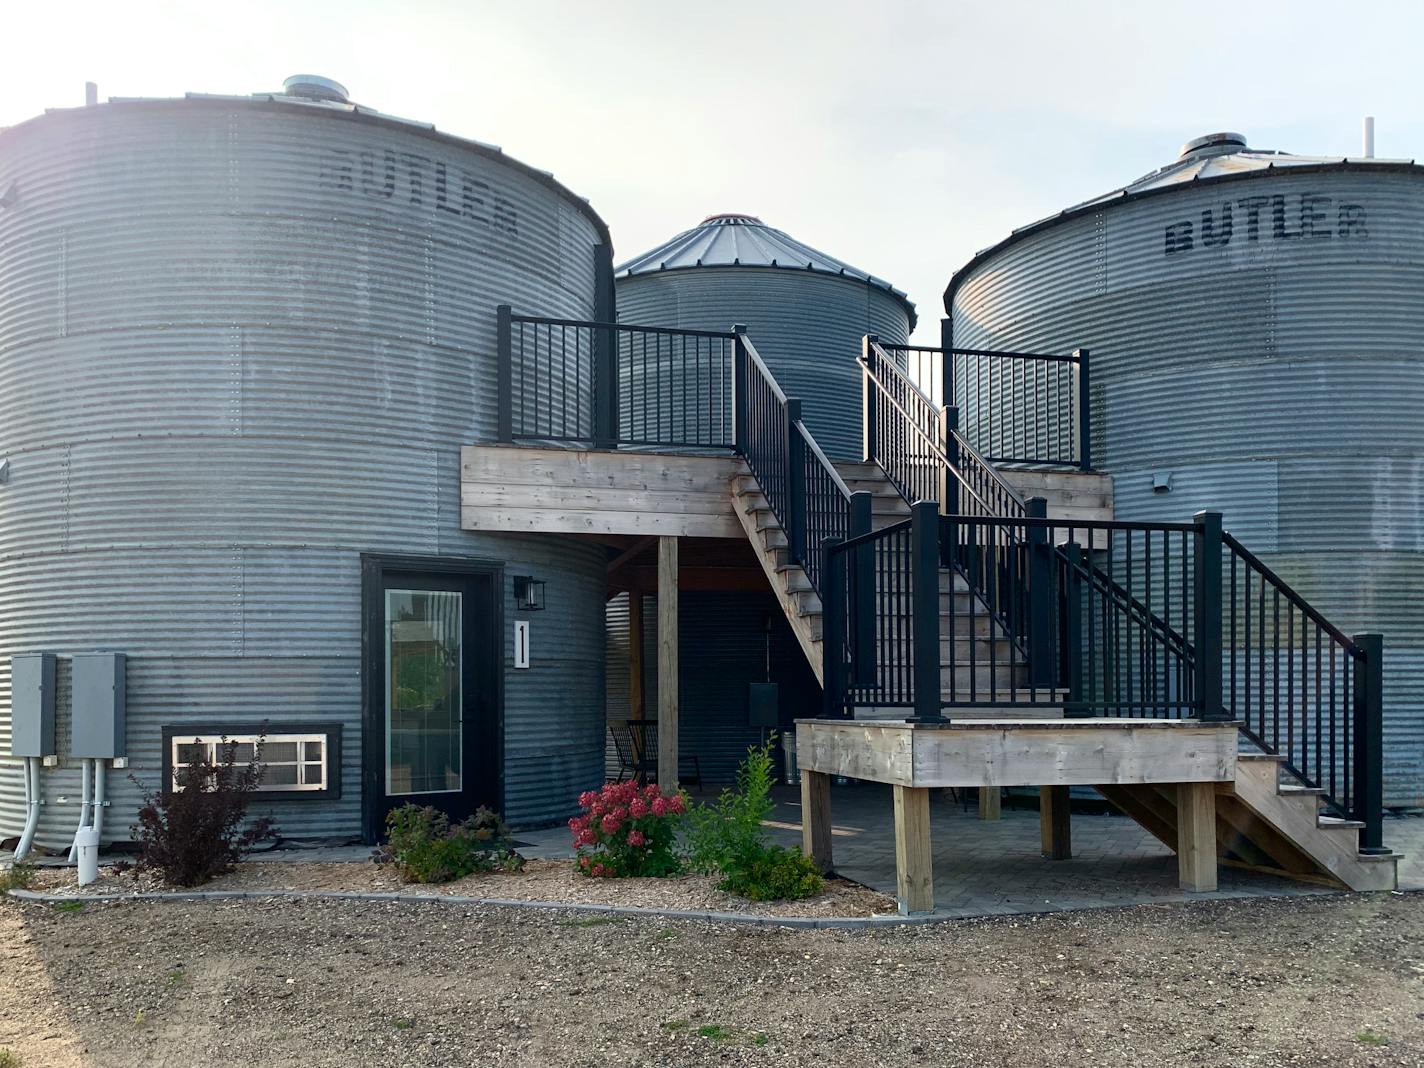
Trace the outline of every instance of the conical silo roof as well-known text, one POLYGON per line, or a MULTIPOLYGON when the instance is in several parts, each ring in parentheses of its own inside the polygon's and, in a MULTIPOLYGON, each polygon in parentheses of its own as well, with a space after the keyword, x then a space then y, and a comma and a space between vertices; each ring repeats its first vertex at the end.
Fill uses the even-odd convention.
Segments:
POLYGON ((633 276, 673 270, 707 268, 770 268, 805 271, 838 276, 862 282, 891 294, 904 305, 913 331, 917 319, 914 306, 906 294, 889 283, 806 244, 748 214, 727 213, 708 216, 697 227, 680 233, 666 242, 616 267, 617 276, 633 276))

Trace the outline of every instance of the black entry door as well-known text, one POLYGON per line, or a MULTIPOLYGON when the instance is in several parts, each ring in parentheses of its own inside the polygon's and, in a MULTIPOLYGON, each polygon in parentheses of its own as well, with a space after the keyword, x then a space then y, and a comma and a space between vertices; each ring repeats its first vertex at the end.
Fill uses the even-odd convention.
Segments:
POLYGON ((366 732, 367 838, 383 838, 386 816, 394 808, 409 803, 436 807, 458 821, 483 804, 497 809, 500 804, 499 656, 498 652, 497 571, 411 570, 379 562, 366 582, 366 732))

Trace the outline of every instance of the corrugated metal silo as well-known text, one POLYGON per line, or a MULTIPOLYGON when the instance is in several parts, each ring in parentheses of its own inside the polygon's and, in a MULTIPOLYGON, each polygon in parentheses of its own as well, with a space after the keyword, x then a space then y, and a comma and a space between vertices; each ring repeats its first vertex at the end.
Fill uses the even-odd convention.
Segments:
MULTIPOLYGON (((504 620, 515 618, 510 577, 525 573, 546 581, 548 608, 533 618, 533 667, 504 673, 503 766, 506 815, 524 823, 558 819, 602 773, 604 551, 554 536, 473 535, 460 530, 459 446, 495 438, 495 306, 591 319, 606 228, 590 207, 547 176, 484 146, 297 87, 287 94, 127 101, 48 114, 0 132, 0 454, 11 466, 0 492, 0 754, 9 757, 9 659, 15 652, 108 649, 128 652, 128 748, 137 776, 156 785, 162 727, 188 723, 279 724, 293 718, 343 727, 340 798, 275 806, 286 835, 351 837, 362 830, 362 553, 491 560, 504 565, 504 620)), ((22 778, 15 763, 0 759, 0 838, 19 831, 22 778)), ((73 835, 77 806, 47 805, 39 841, 54 847, 73 835)), ((119 775, 107 831, 126 837, 137 794, 119 775)), ((77 793, 77 773, 70 763, 44 773, 46 796, 77 793)))
POLYGON ((1379 630, 1385 634, 1386 805, 1424 806, 1424 605, 1418 577, 1424 564, 1424 419, 1424 169, 1408 161, 1312 157, 1250 150, 1239 135, 1217 134, 1188 143, 1178 160, 1115 192, 1026 227, 979 255, 955 275, 945 295, 956 347, 1060 353, 1081 346, 1091 350, 1094 451, 1097 466, 1114 474, 1118 519, 1183 520, 1201 508, 1221 509, 1231 530, 1345 631, 1379 630), (1170 492, 1153 492, 1154 477, 1170 476, 1170 492))
MULTIPOLYGON (((904 294, 885 282, 804 244, 748 215, 713 215, 698 226, 619 266, 616 273, 618 315, 623 322, 693 329, 728 330, 735 322, 747 325, 754 344, 787 395, 802 398, 804 420, 826 452, 835 459, 860 459, 861 375, 856 362, 864 333, 875 333, 892 343, 904 344, 915 324, 915 310, 904 294)), ((640 373, 635 360, 629 372, 640 373)))

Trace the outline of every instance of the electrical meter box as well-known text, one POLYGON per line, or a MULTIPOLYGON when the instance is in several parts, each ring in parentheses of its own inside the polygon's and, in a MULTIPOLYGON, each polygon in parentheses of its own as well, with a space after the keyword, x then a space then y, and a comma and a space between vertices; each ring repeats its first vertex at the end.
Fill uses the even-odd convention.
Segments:
POLYGON ((751 727, 775 729, 779 726, 779 689, 777 683, 750 683, 748 697, 748 722, 751 727))
POLYGON ((72 701, 70 757, 108 759, 125 756, 126 657, 121 653, 89 653, 74 655, 72 659, 72 701))
POLYGON ((55 702, 56 686, 55 657, 52 653, 16 654, 11 660, 11 757, 43 757, 55 754, 55 702))

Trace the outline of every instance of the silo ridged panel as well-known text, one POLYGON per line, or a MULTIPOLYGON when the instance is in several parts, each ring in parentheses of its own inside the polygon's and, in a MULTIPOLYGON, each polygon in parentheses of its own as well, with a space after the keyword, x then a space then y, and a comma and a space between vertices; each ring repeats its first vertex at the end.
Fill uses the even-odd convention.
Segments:
POLYGON ((706 330, 728 330, 736 323, 745 324, 756 349, 787 395, 802 399, 804 421, 827 454, 838 459, 861 459, 861 374, 858 362, 863 334, 876 333, 887 343, 904 344, 910 328, 903 304, 889 294, 859 281, 787 269, 706 267, 618 277, 617 284, 619 320, 626 323, 706 330))
POLYGON ((1422 567, 1419 514, 1424 452, 1424 189, 1418 168, 1363 164, 1298 171, 1283 167, 1241 179, 1184 184, 1165 193, 1123 198, 1050 223, 985 253, 957 277, 951 292, 956 346, 1055 352, 1091 349, 1095 462, 1113 475, 1119 519, 1185 519, 1202 506, 1222 510, 1232 529, 1347 633, 1368 629, 1385 633, 1386 805, 1424 806, 1424 688, 1416 680, 1424 652, 1424 614, 1414 607, 1422 567), (1193 247, 1171 251, 1169 226, 1193 225, 1193 247), (1152 476, 1171 472, 1173 492, 1153 495, 1152 476), (1232 207, 1231 240, 1223 242, 1224 204, 1232 207), (1203 243, 1203 214, 1210 212, 1212 245, 1203 243), (1274 197, 1282 198, 1279 238, 1274 197), (1258 212, 1252 241, 1251 203, 1258 212))
MULTIPOLYGON (((566 816, 577 791, 599 781, 603 729, 602 660, 604 551, 553 537, 474 535, 459 530, 459 446, 494 438, 495 305, 532 305, 545 314, 583 318, 593 315, 595 246, 604 240, 601 224, 566 192, 502 156, 395 121, 254 98, 123 103, 48 115, 0 133, 0 188, 15 198, 0 214, 0 455, 11 458, 11 481, 0 488, 0 753, 8 753, 9 656, 25 650, 129 652, 129 751, 140 779, 155 777, 164 723, 328 719, 344 726, 344 789, 340 800, 280 803, 275 810, 286 835, 350 837, 360 829, 360 552, 451 554, 504 562, 506 575, 531 574, 547 581, 551 606, 536 617, 542 656, 528 672, 506 671, 507 816, 526 823, 566 816)), ((23 816, 18 765, 0 759, 0 837, 17 831, 23 816)), ((124 837, 136 795, 121 783, 108 831, 124 837)), ((63 845, 72 814, 52 806, 40 842, 63 845)), ((46 771, 46 796, 75 790, 76 770, 46 771)))

